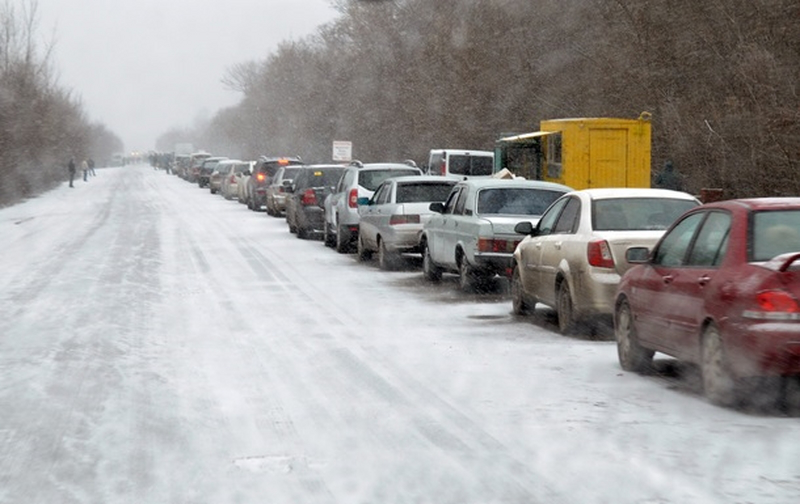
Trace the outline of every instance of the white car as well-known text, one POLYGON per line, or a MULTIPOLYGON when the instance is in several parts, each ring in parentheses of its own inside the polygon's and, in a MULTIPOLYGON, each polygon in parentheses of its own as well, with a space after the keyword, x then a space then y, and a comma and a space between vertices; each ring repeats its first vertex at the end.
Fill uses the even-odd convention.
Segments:
POLYGON ((445 203, 431 203, 430 208, 437 212, 424 227, 420 244, 423 255, 423 273, 425 278, 432 281, 438 281, 444 271, 458 273, 460 288, 466 291, 483 284, 489 279, 499 274, 509 276, 513 265, 513 252, 522 238, 513 230, 520 221, 535 223, 552 202, 571 190, 568 186, 548 182, 513 179, 485 178, 473 178, 456 183, 445 203))
POLYGON ((358 209, 360 217, 359 233, 357 247, 357 255, 360 260, 367 260, 374 252, 378 252, 378 262, 381 269, 392 269, 402 253, 420 253, 419 242, 423 227, 434 212, 429 209, 431 202, 444 202, 457 181, 450 178, 431 176, 403 176, 387 179, 381 184, 370 199, 366 201, 359 201, 358 209))
POLYGON ((346 169, 333 191, 326 199, 324 203, 325 211, 325 219, 324 240, 326 245, 335 247, 338 252, 343 253, 349 252, 358 237, 360 217, 358 211, 358 198, 370 198, 381 183, 388 178, 400 176, 417 175, 422 175, 422 171, 414 165, 403 163, 372 163, 364 164, 358 161, 353 161, 346 169))
POLYGON ((244 178, 251 172, 254 162, 252 161, 242 161, 237 160, 233 161, 222 161, 218 167, 224 167, 223 178, 221 182, 221 187, 220 194, 227 199, 238 199, 240 190, 239 186, 246 182, 244 178))
POLYGON ((668 227, 684 212, 700 204, 697 199, 686 193, 661 189, 634 188, 588 189, 570 193, 555 202, 545 213, 535 227, 530 224, 519 224, 515 230, 525 237, 515 251, 511 290, 514 314, 523 314, 533 309, 537 301, 556 309, 560 332, 571 333, 581 321, 591 322, 599 316, 613 314, 615 291, 622 275, 630 266, 625 257, 625 250, 631 247, 645 247, 652 248, 668 227))

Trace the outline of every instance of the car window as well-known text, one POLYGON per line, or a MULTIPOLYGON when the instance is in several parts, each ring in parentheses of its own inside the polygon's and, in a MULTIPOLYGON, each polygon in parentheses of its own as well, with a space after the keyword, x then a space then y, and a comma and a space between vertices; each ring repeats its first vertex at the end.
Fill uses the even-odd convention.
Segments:
POLYGON ((362 187, 370 191, 375 191, 380 184, 388 178, 392 177, 412 175, 419 175, 419 170, 386 169, 388 170, 365 170, 359 171, 358 178, 358 184, 362 187))
POLYGON ((459 194, 463 191, 463 187, 455 189, 451 192, 445 204, 445 207, 443 213, 446 214, 450 214, 454 213, 456 202, 458 199, 459 194))
POLYGON ((531 188, 502 187, 504 188, 489 188, 481 190, 478 197, 477 213, 482 215, 491 214, 522 215, 540 215, 559 197, 564 193, 561 192, 531 188))
POLYGON ((486 156, 477 156, 453 154, 448 157, 449 173, 458 175, 475 176, 482 176, 491 175, 493 171, 493 158, 486 156))
POLYGON ((594 200, 592 206, 593 230, 599 231, 630 230, 665 230, 681 215, 689 209, 696 207, 699 203, 693 200, 669 198, 611 198, 594 200))
POLYGON ((374 204, 383 204, 387 203, 389 194, 390 192, 390 188, 389 184, 382 184, 378 189, 373 196, 373 200, 374 204))
POLYGON ((571 197, 566 200, 568 200, 555 225, 553 233, 556 234, 572 234, 576 232, 578 226, 581 204, 579 198, 575 197, 571 197))
POLYGON ((428 182, 417 182, 413 183, 398 183, 396 191, 396 203, 427 202, 445 201, 453 186, 453 183, 443 182, 432 183, 428 182))
POLYGON ((791 252, 800 251, 800 210, 792 209, 790 210, 775 210, 754 212, 751 219, 752 229, 749 238, 751 242, 749 249, 751 253, 750 261, 767 261, 779 255, 791 252))
POLYGON ((564 198, 551 205, 542 216, 537 225, 538 235, 547 235, 551 234, 557 219, 564 207, 568 202, 570 198, 564 198))
POLYGON ((435 153, 430 155, 429 161, 429 165, 428 170, 431 175, 444 175, 443 170, 443 154, 439 153, 435 153))
POLYGON ((699 233, 690 253, 687 265, 696 266, 719 266, 727 250, 728 239, 731 226, 731 218, 729 214, 722 212, 710 212, 699 233))
POLYGON ((654 264, 669 267, 681 266, 684 265, 688 250, 692 240, 705 215, 702 211, 691 215, 681 221, 664 236, 658 248, 654 257, 654 264))
POLYGON ((469 191, 465 186, 459 194, 458 199, 457 199, 453 213, 457 215, 463 215, 466 205, 467 200, 469 193, 469 191))

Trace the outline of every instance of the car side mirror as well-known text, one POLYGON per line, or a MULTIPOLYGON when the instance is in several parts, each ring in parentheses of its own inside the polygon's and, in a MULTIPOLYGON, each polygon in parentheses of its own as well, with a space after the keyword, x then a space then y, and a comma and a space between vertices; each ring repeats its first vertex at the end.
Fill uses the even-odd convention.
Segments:
POLYGON ((440 214, 444 212, 444 203, 440 202, 431 202, 429 206, 429 210, 440 214))
POLYGON ((534 230, 533 224, 527 221, 523 221, 515 225, 514 230, 517 234, 526 235, 531 235, 534 230))
POLYGON ((629 247, 625 253, 625 257, 627 262, 633 264, 640 264, 647 263, 649 259, 650 251, 647 247, 629 247))

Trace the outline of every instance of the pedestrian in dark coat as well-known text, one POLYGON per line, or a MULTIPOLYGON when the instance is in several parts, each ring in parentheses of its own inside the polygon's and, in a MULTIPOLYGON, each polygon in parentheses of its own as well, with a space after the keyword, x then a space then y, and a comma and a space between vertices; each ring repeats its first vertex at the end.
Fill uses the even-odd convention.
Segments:
POLYGON ((681 176, 674 168, 672 161, 666 161, 663 170, 660 172, 655 181, 655 186, 659 188, 669 189, 679 191, 683 191, 684 184, 681 176))
POLYGON ((75 165, 74 158, 70 158, 69 163, 68 161, 69 183, 69 187, 74 187, 73 182, 76 171, 76 167, 75 165))

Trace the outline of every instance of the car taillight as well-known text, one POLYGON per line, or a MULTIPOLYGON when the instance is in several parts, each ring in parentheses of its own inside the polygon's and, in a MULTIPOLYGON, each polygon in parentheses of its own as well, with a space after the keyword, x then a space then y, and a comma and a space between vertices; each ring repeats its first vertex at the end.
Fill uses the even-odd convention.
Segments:
POLYGON ((756 308, 751 310, 746 310, 742 313, 745 318, 766 320, 795 321, 800 321, 800 302, 792 295, 786 291, 778 290, 768 290, 757 293, 755 299, 756 308))
POLYGON ((256 176, 257 181, 259 182, 263 182, 265 179, 266 178, 264 173, 258 173, 256 176))
POLYGON ((231 175, 229 181, 232 184, 236 182, 235 175, 231 175))
POLYGON ((420 224, 420 215, 391 215, 389 223, 390 225, 411 224, 420 224))
POLYGON ((596 241, 589 242, 587 246, 587 258, 590 265, 595 267, 610 268, 614 268, 614 261, 608 242, 604 240, 594 240, 596 241))
POLYGON ((795 298, 790 294, 784 291, 778 290, 771 290, 758 293, 756 297, 758 306, 763 310, 767 312, 775 312, 800 313, 800 306, 795 298))
POLYGON ((356 189, 352 189, 349 193, 348 202, 348 206, 351 208, 357 208, 358 204, 358 190, 356 189))
POLYGON ((503 253, 513 253, 520 241, 518 240, 505 240, 499 239, 479 238, 478 243, 478 252, 503 253))
POLYGON ((311 205, 317 205, 317 199, 315 191, 312 189, 307 189, 303 194, 301 199, 301 203, 306 206, 311 205))

